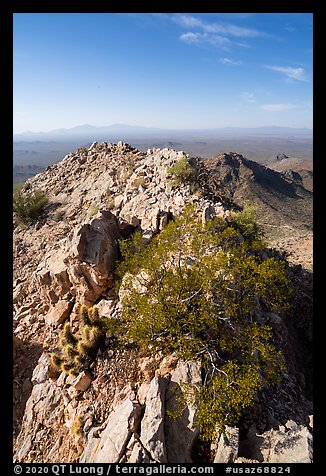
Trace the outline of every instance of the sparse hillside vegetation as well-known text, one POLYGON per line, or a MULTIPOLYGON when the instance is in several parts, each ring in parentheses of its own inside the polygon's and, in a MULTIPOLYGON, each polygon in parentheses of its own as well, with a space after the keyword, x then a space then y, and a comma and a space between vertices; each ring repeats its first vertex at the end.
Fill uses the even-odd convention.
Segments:
POLYGON ((243 204, 243 210, 235 212, 231 212, 228 221, 229 225, 242 234, 244 238, 251 242, 261 237, 262 232, 256 220, 256 209, 249 201, 245 200, 243 204))
POLYGON ((186 156, 181 157, 172 167, 168 168, 168 173, 172 175, 174 180, 174 184, 180 184, 193 183, 196 176, 196 172, 194 168, 190 164, 186 156))
POLYGON ((49 202, 45 194, 40 190, 36 190, 32 192, 27 192, 23 190, 23 185, 19 185, 14 188, 13 195, 13 210, 21 221, 25 223, 29 223, 38 218, 41 213, 48 204, 49 202))

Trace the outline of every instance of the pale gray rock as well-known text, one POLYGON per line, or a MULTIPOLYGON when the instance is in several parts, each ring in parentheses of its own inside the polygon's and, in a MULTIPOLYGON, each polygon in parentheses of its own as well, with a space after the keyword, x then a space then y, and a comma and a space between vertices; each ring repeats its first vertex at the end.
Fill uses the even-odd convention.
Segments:
POLYGON ((45 352, 43 352, 40 357, 36 366, 33 372, 31 380, 34 385, 36 384, 40 384, 44 382, 48 379, 48 372, 50 363, 50 359, 49 355, 45 352))
POLYGON ((313 443, 312 435, 307 428, 299 425, 295 426, 291 425, 291 429, 285 433, 275 430, 270 430, 267 434, 263 434, 264 438, 264 442, 261 448, 262 453, 264 457, 264 462, 269 463, 311 463, 313 460, 313 453, 312 449, 313 443))
POLYGON ((129 458, 128 463, 148 463, 150 462, 148 458, 145 454, 143 449, 139 443, 137 442, 136 441, 132 449, 131 454, 129 458))
POLYGON ((234 427, 226 426, 225 434, 221 434, 218 441, 216 455, 215 453, 214 463, 229 463, 234 462, 238 455, 239 441, 239 429, 234 427))
POLYGON ((52 380, 47 380, 42 383, 34 385, 32 392, 27 402, 20 432, 15 446, 16 450, 14 457, 17 462, 23 462, 27 458, 35 440, 37 443, 39 428, 50 428, 59 419, 63 412, 61 391, 52 380))
POLYGON ((159 377, 155 377, 151 382, 147 393, 145 405, 145 412, 141 424, 141 432, 140 437, 141 441, 152 457, 156 462, 165 463, 167 462, 167 458, 164 429, 165 407, 165 394, 168 383, 167 379, 159 377))
POLYGON ((115 197, 114 202, 114 206, 115 208, 120 209, 123 203, 124 197, 123 195, 119 195, 115 197))
POLYGON ((239 454, 244 457, 266 463, 311 463, 313 460, 313 442, 312 435, 307 427, 295 424, 293 421, 288 421, 285 425, 276 429, 272 429, 261 434, 258 434, 254 431, 250 431, 246 440, 241 441, 239 447, 239 454))
POLYGON ((87 372, 86 371, 82 371, 72 382, 71 384, 74 389, 78 392, 83 392, 88 389, 91 383, 92 379, 91 375, 87 372))
POLYGON ((100 317, 110 317, 115 308, 115 302, 112 300, 102 299, 96 304, 99 314, 100 317))
POLYGON ((109 275, 114 269, 116 260, 118 256, 118 245, 117 240, 120 234, 118 222, 116 217, 109 211, 103 210, 89 222, 85 224, 75 233, 72 241, 69 245, 69 249, 72 250, 72 255, 77 257, 81 261, 91 264, 101 275, 109 275))
MULTIPOLYGON (((166 418, 165 429, 168 463, 192 463, 191 452, 199 433, 199 428, 196 423, 196 410, 194 406, 188 405, 186 409, 183 411, 182 416, 176 419, 170 418, 166 418)), ((171 374, 171 380, 166 393, 166 409, 173 412, 176 408, 179 392, 182 391, 182 383, 186 383, 201 384, 201 367, 199 362, 187 362, 179 361, 175 369, 171 374)))
POLYGON ((90 432, 86 446, 79 462, 82 463, 118 463, 126 450, 128 443, 133 433, 138 427, 141 415, 141 406, 128 399, 126 399, 110 414, 105 428, 98 439, 93 437, 93 432, 90 432))
MULTIPOLYGON (((112 280, 111 276, 114 270, 119 253, 118 239, 120 232, 117 218, 110 211, 102 211, 89 222, 85 223, 76 229, 72 237, 67 238, 59 249, 48 253, 38 266, 33 278, 40 295, 52 304, 56 305, 59 300, 71 301, 72 296, 80 303, 93 303, 110 284, 112 280)), ((60 307, 59 311, 55 310, 47 317, 48 322, 56 322, 59 315, 59 321, 63 319, 60 307)), ((65 304, 60 306, 69 306, 65 304)), ((66 308, 62 312, 66 312, 66 308)))

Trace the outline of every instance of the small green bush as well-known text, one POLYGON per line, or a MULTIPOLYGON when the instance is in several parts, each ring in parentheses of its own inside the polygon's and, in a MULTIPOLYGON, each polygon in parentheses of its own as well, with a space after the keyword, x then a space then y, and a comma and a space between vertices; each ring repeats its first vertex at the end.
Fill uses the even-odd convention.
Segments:
POLYGON ((138 177, 134 179, 132 183, 132 187, 137 188, 140 186, 143 186, 145 183, 145 178, 143 177, 138 177))
POLYGON ((190 165, 186 156, 184 156, 176 162, 172 167, 168 168, 167 172, 173 176, 175 184, 180 184, 193 183, 196 176, 196 172, 194 168, 190 165))
POLYGON ((36 190, 33 192, 24 192, 22 186, 15 188, 13 194, 13 210, 21 220, 25 223, 29 223, 38 218, 41 213, 46 206, 49 202, 47 198, 44 193, 40 190, 36 190))
POLYGON ((228 220, 229 225, 242 234, 244 238, 251 242, 260 238, 262 234, 259 226, 256 221, 256 215, 255 206, 251 205, 249 201, 244 201, 243 206, 243 210, 235 212, 231 212, 230 216, 228 220))
POLYGON ((91 205, 88 210, 88 216, 91 217, 95 216, 98 212, 100 207, 97 205, 91 205))

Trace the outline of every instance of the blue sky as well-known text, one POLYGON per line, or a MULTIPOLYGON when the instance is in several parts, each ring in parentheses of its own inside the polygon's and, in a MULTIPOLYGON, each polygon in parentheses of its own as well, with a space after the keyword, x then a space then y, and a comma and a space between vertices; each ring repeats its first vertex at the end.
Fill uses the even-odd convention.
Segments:
POLYGON ((192 128, 282 126, 312 128, 312 55, 313 15, 309 13, 219 14, 181 14, 75 13, 51 14, 16 13, 14 19, 14 132, 39 131, 73 127, 82 124, 101 126, 119 123, 152 127, 181 129, 192 128))

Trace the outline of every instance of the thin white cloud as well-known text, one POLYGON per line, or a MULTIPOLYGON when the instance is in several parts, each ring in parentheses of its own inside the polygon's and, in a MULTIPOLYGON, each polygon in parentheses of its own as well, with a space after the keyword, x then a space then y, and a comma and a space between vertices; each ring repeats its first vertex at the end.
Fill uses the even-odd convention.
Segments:
POLYGON ((304 69, 300 67, 296 68, 290 66, 286 67, 274 66, 266 66, 266 68, 270 69, 270 70, 284 74, 287 79, 302 81, 307 81, 307 79, 306 74, 304 69))
POLYGON ((186 32, 188 33, 181 34, 179 38, 183 41, 187 43, 196 44, 210 44, 214 46, 224 48, 230 44, 230 40, 224 36, 218 35, 210 35, 206 33, 192 32, 186 32))
POLYGON ((226 57, 222 57, 224 58, 219 58, 219 62, 222 64, 227 65, 240 65, 243 63, 240 61, 236 61, 226 57))
POLYGON ((276 103, 272 104, 264 104, 260 106, 264 111, 271 112, 281 112, 293 109, 297 107, 296 105, 289 103, 276 103))
POLYGON ((190 43, 197 43, 201 40, 201 36, 202 36, 200 33, 188 32, 181 35, 180 38, 182 41, 190 43))
POLYGON ((203 22, 197 18, 194 17, 189 15, 179 14, 175 14, 172 18, 174 22, 175 22, 184 27, 189 28, 198 28, 196 27, 202 28, 203 24, 203 22))
POLYGON ((191 15, 179 14, 175 14, 172 18, 174 22, 178 23, 181 27, 199 29, 207 33, 219 34, 241 38, 251 38, 264 35, 266 34, 255 29, 250 28, 240 27, 236 25, 231 23, 227 23, 217 22, 209 23, 191 15))

